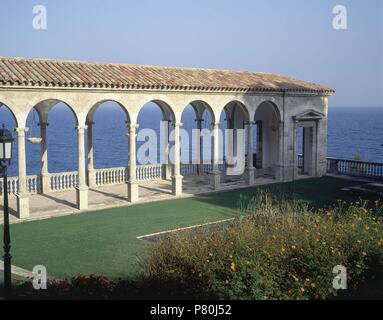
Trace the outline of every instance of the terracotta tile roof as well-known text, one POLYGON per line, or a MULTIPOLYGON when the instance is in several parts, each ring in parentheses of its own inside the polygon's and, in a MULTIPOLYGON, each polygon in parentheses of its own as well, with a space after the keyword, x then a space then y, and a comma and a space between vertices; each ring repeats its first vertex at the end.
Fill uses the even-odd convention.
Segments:
POLYGON ((176 90, 220 91, 235 92, 278 91, 294 91, 333 94, 335 90, 328 87, 271 73, 241 72, 236 71, 201 69, 120 64, 39 59, 0 57, 0 86, 64 87, 89 88, 127 89, 176 90))

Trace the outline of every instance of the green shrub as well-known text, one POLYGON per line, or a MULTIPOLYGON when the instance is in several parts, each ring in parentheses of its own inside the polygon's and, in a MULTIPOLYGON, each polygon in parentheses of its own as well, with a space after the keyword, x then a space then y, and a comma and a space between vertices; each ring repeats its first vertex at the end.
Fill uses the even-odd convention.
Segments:
POLYGON ((265 192, 261 192, 253 198, 241 201, 239 208, 239 218, 226 226, 205 228, 187 233, 173 233, 153 246, 141 265, 146 269, 143 276, 157 283, 179 283, 190 296, 196 298, 241 299, 323 299, 335 297, 339 292, 331 286, 335 275, 332 271, 334 266, 342 265, 347 268, 348 292, 354 288, 358 288, 364 280, 364 275, 371 270, 382 270, 383 262, 383 226, 381 220, 381 209, 377 202, 374 208, 369 208, 366 202, 359 202, 347 205, 343 202, 331 208, 313 211, 307 204, 281 197, 275 197, 265 192))

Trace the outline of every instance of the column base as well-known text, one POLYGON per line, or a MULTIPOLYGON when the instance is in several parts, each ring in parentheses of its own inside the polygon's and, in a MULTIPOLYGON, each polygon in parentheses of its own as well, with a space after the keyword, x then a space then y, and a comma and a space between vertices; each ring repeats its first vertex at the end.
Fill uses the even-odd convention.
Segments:
POLYGON ((127 185, 128 201, 132 203, 137 202, 139 198, 139 185, 137 180, 133 180, 135 181, 129 181, 128 180, 127 185))
POLYGON ((209 173, 210 177, 210 184, 213 189, 214 190, 218 190, 220 186, 221 174, 221 172, 219 171, 212 171, 209 173))
POLYGON ((246 183, 249 185, 253 185, 255 182, 255 168, 253 167, 248 167, 250 168, 246 168, 246 183))
POLYGON ((170 180, 171 178, 171 165, 169 164, 163 164, 162 167, 162 178, 165 180, 170 180))
POLYGON ((276 180, 281 182, 285 181, 284 176, 285 167, 283 166, 276 165, 274 168, 275 172, 275 178, 276 180))
POLYGON ((51 192, 51 188, 50 177, 51 177, 49 173, 42 173, 41 176, 41 192, 42 194, 46 194, 51 192))
POLYGON ((178 196, 182 195, 182 184, 183 176, 179 175, 181 176, 172 176, 172 193, 174 196, 178 196))
POLYGON ((200 176, 204 174, 204 165, 202 164, 197 164, 197 174, 200 176))
POLYGON ((17 202, 17 216, 19 219, 26 218, 30 216, 29 198, 28 194, 16 194, 17 202))
POLYGON ((76 187, 76 194, 77 208, 80 210, 87 210, 88 208, 88 189, 90 189, 86 186, 84 187, 76 187))
POLYGON ((88 186, 91 187, 95 187, 96 185, 96 181, 95 170, 93 169, 88 169, 87 174, 88 182, 88 186))

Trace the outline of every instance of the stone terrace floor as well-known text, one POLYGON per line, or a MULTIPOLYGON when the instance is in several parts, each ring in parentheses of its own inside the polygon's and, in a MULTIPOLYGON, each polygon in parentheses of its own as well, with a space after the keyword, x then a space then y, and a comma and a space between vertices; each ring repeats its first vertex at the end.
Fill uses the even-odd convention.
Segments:
MULTIPOLYGON (((45 195, 39 194, 32 194, 30 197, 30 217, 25 219, 19 219, 14 216, 16 205, 16 198, 12 195, 9 199, 11 215, 10 219, 11 223, 15 223, 25 221, 37 220, 80 212, 76 207, 76 190, 56 192, 45 195)), ((112 185, 93 188, 89 189, 89 211, 99 210, 114 207, 133 205, 127 201, 127 187, 124 183, 123 185, 112 185)), ((139 187, 139 203, 169 199, 175 199, 171 192, 171 180, 154 181, 142 182, 139 187)), ((209 185, 209 178, 206 174, 205 176, 190 176, 184 177, 183 184, 183 195, 179 197, 188 197, 199 194, 205 194, 214 192, 209 185)), ((220 191, 242 188, 247 186, 243 177, 226 177, 219 190, 220 191)), ((275 183, 275 179, 264 177, 257 177, 254 186, 275 183)), ((0 224, 3 224, 3 198, 0 196, 0 224)))

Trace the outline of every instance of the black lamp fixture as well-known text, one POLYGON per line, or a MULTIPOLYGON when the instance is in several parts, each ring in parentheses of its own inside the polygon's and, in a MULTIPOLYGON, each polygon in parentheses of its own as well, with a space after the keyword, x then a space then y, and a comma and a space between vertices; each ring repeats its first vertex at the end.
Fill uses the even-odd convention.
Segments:
POLYGON ((12 144, 14 140, 10 131, 6 129, 4 125, 0 131, 0 168, 2 173, 3 179, 3 191, 2 189, 4 200, 4 222, 3 226, 4 230, 3 234, 4 252, 4 297, 7 299, 11 297, 11 292, 12 288, 11 283, 11 257, 10 250, 11 246, 10 241, 9 214, 8 195, 8 191, 7 170, 11 160, 12 156, 12 144))

